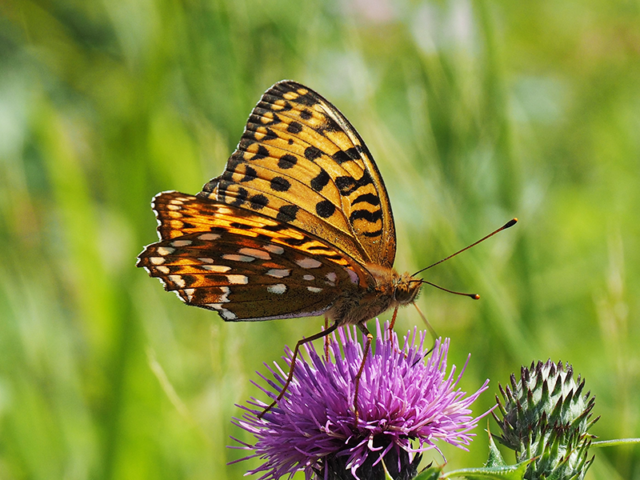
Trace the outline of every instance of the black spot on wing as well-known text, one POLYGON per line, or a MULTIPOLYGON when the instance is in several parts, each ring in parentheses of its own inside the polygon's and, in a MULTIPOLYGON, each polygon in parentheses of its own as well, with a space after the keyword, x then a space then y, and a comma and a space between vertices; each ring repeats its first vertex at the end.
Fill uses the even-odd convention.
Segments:
POLYGON ((250 200, 251 208, 255 210, 260 210, 266 206, 269 202, 267 197, 261 194, 257 194, 250 198, 250 200))
POLYGON ((284 192, 288 191, 291 186, 291 184, 289 181, 282 177, 275 177, 271 180, 270 185, 271 189, 278 192, 284 192))
POLYGON ((318 101, 315 95, 310 92, 308 92, 302 95, 301 95, 297 98, 294 101, 300 104, 308 106, 312 106, 319 102, 318 101))
POLYGON ((313 146, 308 146, 305 150, 304 154, 307 159, 313 161, 320 157, 322 153, 317 147, 313 146))
POLYGON ((319 192, 328 184, 330 180, 330 176, 328 174, 325 170, 321 170, 317 176, 311 180, 310 184, 313 189, 317 192, 319 192))
POLYGON ((324 200, 316 204, 316 212, 320 217, 325 218, 330 217, 334 213, 336 209, 335 205, 328 200, 324 200))
POLYGON ((350 176, 342 176, 336 178, 335 182, 342 196, 348 196, 358 189, 364 186, 369 185, 374 183, 369 173, 365 170, 361 178, 357 180, 350 176))
POLYGON ((380 200, 378 196, 371 193, 366 193, 368 194, 364 194, 360 195, 350 203, 353 205, 360 203, 365 202, 373 206, 377 206, 380 205, 380 200))
POLYGON ((331 132, 340 131, 341 129, 339 125, 330 117, 326 117, 325 121, 321 127, 320 126, 320 131, 323 132, 331 132))
POLYGON ((266 133, 262 140, 263 141, 270 141, 279 138, 277 134, 272 130, 268 128, 266 129, 266 133))
POLYGON ((351 147, 345 151, 341 150, 332 155, 332 159, 339 164, 344 163, 348 161, 357 160, 361 158, 358 149, 355 147, 351 147))
POLYGON ((312 112, 307 109, 305 109, 300 112, 300 117, 305 120, 309 120, 313 116, 312 112))
POLYGON ((297 159, 294 155, 286 154, 279 158, 278 163, 278 167, 282 169, 289 169, 293 168, 296 164, 298 160, 297 159))
POLYGON ((297 213, 299 209, 298 205, 285 205, 279 208, 278 213, 276 217, 277 220, 283 222, 293 222, 296 218, 297 213))
POLYGON ((287 238, 282 239, 283 242, 291 246, 300 246, 307 242, 307 238, 298 239, 289 237, 287 238))
POLYGON ((184 283, 185 287, 189 287, 194 284, 197 280, 196 276, 191 275, 183 274, 179 276, 184 283))
POLYGON ((365 210, 354 210, 351 214, 349 218, 352 224, 357 220, 364 219, 369 222, 374 223, 382 219, 382 211, 383 210, 379 209, 372 212, 365 210))
POLYGON ((287 126, 287 130, 289 133, 296 134, 300 133, 302 130, 302 126, 299 122, 295 121, 293 121, 287 126))
POLYGON ((231 227, 243 230, 249 230, 253 228, 254 227, 250 225, 237 222, 231 222, 230 225, 231 227))
MULTIPOLYGON (((289 228, 284 222, 279 224, 273 225, 266 225, 262 228, 265 230, 274 232, 278 232, 285 229, 289 228)), ((281 209, 283 208, 285 207, 281 207, 281 209)))
MULTIPOLYGON (((231 205, 238 206, 238 207, 243 205, 247 199, 248 197, 248 191, 244 188, 240 187, 237 191, 237 195, 231 203, 231 205)), ((225 193, 226 195, 226 190, 225 193)))
POLYGON ((351 159, 347 154, 345 151, 340 150, 336 152, 336 153, 332 155, 332 159, 341 165, 342 164, 346 162, 351 160, 351 159))
MULTIPOLYGON (((257 178, 257 174, 256 170, 252 167, 246 164, 245 168, 245 172, 243 178, 239 181, 242 182, 248 182, 253 180, 257 178)), ((229 168, 229 164, 228 167, 226 168, 229 168)))
POLYGON ((263 145, 258 146, 258 150, 253 157, 252 157, 248 160, 260 160, 269 157, 269 152, 267 148, 263 145))

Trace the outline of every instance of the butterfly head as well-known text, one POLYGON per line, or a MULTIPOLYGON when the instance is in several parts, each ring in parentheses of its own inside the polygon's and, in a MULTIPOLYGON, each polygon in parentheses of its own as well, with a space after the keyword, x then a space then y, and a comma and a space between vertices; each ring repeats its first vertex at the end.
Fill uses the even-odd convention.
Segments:
POLYGON ((399 276, 396 280, 394 287, 394 298, 399 305, 403 305, 413 303, 417 297, 420 291, 423 282, 422 279, 415 278, 407 272, 399 276))

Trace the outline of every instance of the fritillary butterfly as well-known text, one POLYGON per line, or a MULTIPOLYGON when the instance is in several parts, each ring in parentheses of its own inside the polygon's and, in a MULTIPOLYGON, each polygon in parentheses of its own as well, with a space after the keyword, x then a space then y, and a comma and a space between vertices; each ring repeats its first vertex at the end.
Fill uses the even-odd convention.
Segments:
POLYGON ((370 153, 359 134, 337 108, 313 90, 293 81, 281 81, 267 90, 251 114, 237 149, 230 158, 223 174, 207 183, 197 196, 172 191, 159 193, 151 203, 158 219, 159 242, 150 245, 140 254, 137 265, 162 281, 166 290, 173 291, 187 304, 217 311, 225 321, 252 321, 325 315, 337 325, 353 324, 359 325, 393 307, 413 302, 423 282, 407 273, 400 275, 392 268, 396 251, 396 238, 392 211, 383 181, 370 153))
MULTIPOLYGON (((388 310, 414 301, 424 281, 407 273, 400 275, 393 268, 396 250, 395 228, 390 204, 382 178, 368 149, 355 129, 336 107, 311 89, 293 81, 280 81, 266 91, 252 112, 236 150, 231 156, 222 175, 208 182, 197 196, 171 191, 158 194, 152 203, 158 222, 159 242, 150 245, 139 255, 137 265, 162 281, 166 290, 175 292, 186 304, 214 310, 226 321, 256 321, 324 315, 333 322, 329 328, 297 343, 287 384, 291 380, 298 350, 301 344, 326 335, 342 324, 358 325, 368 338, 365 349, 369 348, 371 337, 364 322, 388 310)), ((358 385, 356 380, 355 406, 358 385)))

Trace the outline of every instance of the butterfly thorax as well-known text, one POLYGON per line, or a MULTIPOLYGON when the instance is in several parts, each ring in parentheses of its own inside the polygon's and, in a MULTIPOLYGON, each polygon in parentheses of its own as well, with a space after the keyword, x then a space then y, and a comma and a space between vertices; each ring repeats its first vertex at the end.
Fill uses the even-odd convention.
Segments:
POLYGON ((327 316, 340 325, 350 324, 354 325, 372 319, 390 309, 411 303, 416 299, 421 287, 421 281, 412 277, 409 273, 399 274, 394 269, 368 263, 367 269, 375 281, 365 289, 359 289, 347 292, 335 302, 332 308, 327 312, 327 316))

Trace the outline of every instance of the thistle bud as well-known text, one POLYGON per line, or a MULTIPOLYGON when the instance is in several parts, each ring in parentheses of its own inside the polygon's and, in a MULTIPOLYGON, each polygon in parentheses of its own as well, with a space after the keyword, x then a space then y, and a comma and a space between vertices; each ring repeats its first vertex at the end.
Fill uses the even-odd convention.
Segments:
POLYGON ((524 478, 531 479, 557 478, 562 479, 583 479, 593 460, 588 458, 588 450, 594 437, 587 431, 599 418, 592 419, 591 411, 595 404, 595 397, 590 397, 590 393, 583 394, 585 383, 579 376, 575 380, 572 367, 561 362, 556 363, 548 362, 521 368, 521 378, 517 381, 515 375, 511 375, 511 385, 504 388, 499 384, 502 399, 496 396, 498 409, 502 419, 494 409, 492 413, 503 433, 496 440, 514 451, 518 462, 536 458, 529 466, 524 478))

